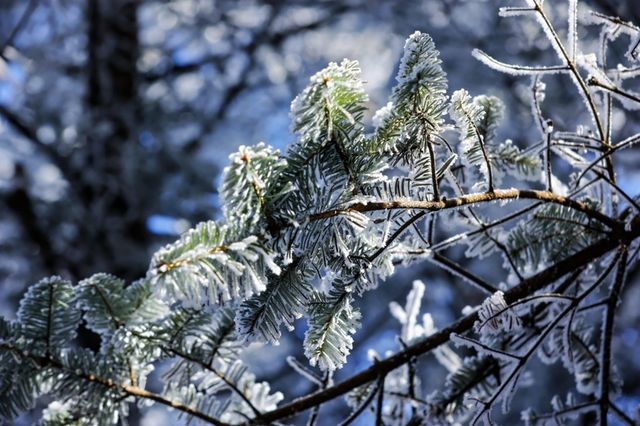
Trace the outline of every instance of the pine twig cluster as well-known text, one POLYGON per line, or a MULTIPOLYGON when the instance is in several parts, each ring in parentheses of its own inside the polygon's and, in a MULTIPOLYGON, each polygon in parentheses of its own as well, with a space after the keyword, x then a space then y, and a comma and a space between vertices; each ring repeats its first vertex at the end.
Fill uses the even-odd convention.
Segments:
POLYGON ((96 274, 75 285, 59 277, 46 278, 28 289, 14 321, 0 320, 0 415, 10 419, 46 395, 52 400, 40 418, 43 425, 106 425, 126 421, 131 405, 159 404, 175 410, 186 419, 214 425, 279 424, 310 409, 310 425, 322 418, 321 405, 343 394, 353 412, 341 423, 347 425, 369 410, 378 425, 492 423, 499 404, 506 414, 534 356, 548 364, 558 363, 575 378, 575 393, 553 397, 549 414, 530 407, 521 417, 527 425, 561 424, 587 414, 606 425, 610 414, 629 426, 635 421, 612 402, 621 384, 611 351, 616 312, 629 269, 636 263, 640 233, 640 209, 636 197, 623 191, 617 182, 615 156, 640 141, 640 134, 620 138, 614 134, 613 109, 638 109, 640 97, 627 87, 639 74, 639 28, 628 22, 593 12, 585 23, 601 27, 601 52, 583 53, 578 42, 578 1, 569 1, 567 40, 561 38, 540 0, 525 0, 525 6, 502 8, 501 16, 535 20, 549 39, 560 63, 544 67, 507 64, 476 50, 473 56, 498 71, 532 78, 532 109, 540 131, 539 142, 525 148, 498 136, 505 109, 499 98, 458 90, 448 95, 447 79, 432 38, 418 31, 408 38, 388 104, 373 116, 373 132, 365 121, 367 97, 357 61, 334 62, 311 78, 308 87, 292 102, 291 121, 296 140, 284 154, 264 144, 239 148, 224 171, 221 187, 224 218, 200 224, 154 255, 145 278, 130 284, 108 274, 96 274), (391 312, 402 325, 398 353, 371 354, 372 367, 336 384, 332 374, 345 365, 362 318, 357 300, 392 274, 396 267, 426 260, 448 271, 487 295, 484 302, 439 331, 428 313, 419 318, 425 285, 416 281, 404 307, 391 303, 391 312), (257 379, 240 357, 248 343, 277 343, 300 316, 308 320, 303 349, 309 364, 289 358, 292 368, 318 387, 318 391, 279 406, 284 396, 257 379), (592 120, 578 129, 557 129, 544 114, 545 80, 555 75, 572 80, 592 120), (462 244, 468 258, 501 257, 507 279, 497 286, 445 256, 446 248, 462 244), (449 373, 443 385, 422 384, 418 372, 418 358, 431 352, 449 373), (607 67, 607 45, 621 37, 628 37, 627 65, 607 67), (74 337, 81 324, 101 337, 98 351, 81 347, 74 337), (159 363, 165 365, 162 391, 148 391, 145 380, 159 363), (446 230, 433 225, 435 217, 447 222, 446 230))

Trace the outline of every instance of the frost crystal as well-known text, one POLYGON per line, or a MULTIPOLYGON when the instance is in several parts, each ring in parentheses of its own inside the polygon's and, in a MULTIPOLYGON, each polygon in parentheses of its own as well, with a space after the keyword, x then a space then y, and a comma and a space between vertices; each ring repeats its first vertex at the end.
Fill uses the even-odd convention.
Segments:
POLYGON ((501 291, 497 291, 483 302, 478 313, 479 321, 476 322, 475 327, 476 331, 480 334, 497 334, 511 331, 521 327, 521 319, 514 313, 512 308, 509 308, 504 298, 504 293, 501 291))

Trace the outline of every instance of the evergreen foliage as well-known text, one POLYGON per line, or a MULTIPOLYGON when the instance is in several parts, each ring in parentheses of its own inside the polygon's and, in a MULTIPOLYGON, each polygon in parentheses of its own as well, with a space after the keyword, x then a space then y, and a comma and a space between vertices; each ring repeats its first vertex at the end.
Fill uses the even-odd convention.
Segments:
MULTIPOLYGON (((31 407, 44 395, 52 401, 42 414, 42 425, 125 423, 131 404, 160 404, 177 410, 186 420, 214 424, 274 424, 346 392, 353 411, 347 423, 369 408, 380 424, 388 425, 409 424, 493 424, 494 406, 500 400, 506 413, 534 353, 547 363, 559 362, 575 379, 577 391, 589 399, 551 402, 557 415, 594 411, 603 425, 610 410, 626 421, 609 398, 620 388, 611 359, 613 319, 629 265, 634 262, 640 229, 637 203, 616 185, 615 169, 609 167, 616 149, 607 135, 598 140, 605 155, 592 162, 580 149, 561 145, 568 135, 546 127, 544 149, 521 149, 499 135, 505 108, 496 96, 471 96, 464 88, 447 97, 447 80, 434 43, 428 35, 416 32, 408 38, 389 103, 375 115, 375 132, 366 134, 367 98, 357 61, 333 63, 312 77, 307 88, 292 102, 292 130, 297 138, 284 155, 262 143, 232 154, 221 183, 224 218, 203 222, 154 254, 145 278, 130 284, 109 274, 97 274, 75 285, 57 276, 38 282, 24 295, 15 321, 0 320, 0 415, 8 419, 31 407), (459 321, 438 332, 429 314, 419 318, 425 285, 416 281, 404 307, 392 303, 391 312, 402 325, 398 354, 370 354, 373 365, 342 388, 331 387, 331 375, 347 362, 361 318, 357 299, 393 273, 398 264, 408 265, 425 257, 490 294, 459 321), (292 360, 294 367, 321 388, 317 393, 277 409, 284 396, 256 378, 241 356, 247 344, 279 343, 284 328, 292 330, 298 317, 308 321, 303 350, 314 373, 292 360), (502 254, 508 277, 498 288, 443 256, 443 249, 463 241, 468 258, 502 254), (444 385, 424 398, 416 357, 431 351, 449 373, 444 385), (551 153, 568 160, 572 172, 597 178, 594 183, 564 194, 553 181, 551 153), (100 338, 99 350, 88 349, 74 339, 81 323, 100 338), (146 388, 147 376, 161 364, 163 388, 156 394, 146 388), (445 239, 433 230, 433 217, 443 216, 456 235, 445 239), (525 203, 524 210, 494 208, 489 202, 525 203), (547 191, 540 189, 539 176, 547 176, 547 191), (604 311, 596 320, 588 313, 596 308, 604 311), (503 180, 518 187, 499 190, 503 180), (450 340, 465 349, 455 350, 445 344, 450 340)), ((502 13, 506 16, 535 14, 563 60, 560 73, 572 73, 597 127, 603 118, 595 97, 564 48, 538 0, 530 0, 528 9, 502 13)), ((517 69, 513 74, 549 74, 549 70, 511 66, 475 53, 499 70, 517 69)), ((531 410, 522 415, 531 425, 543 416, 531 410)), ((606 86, 593 84, 594 91, 607 90, 606 86)))

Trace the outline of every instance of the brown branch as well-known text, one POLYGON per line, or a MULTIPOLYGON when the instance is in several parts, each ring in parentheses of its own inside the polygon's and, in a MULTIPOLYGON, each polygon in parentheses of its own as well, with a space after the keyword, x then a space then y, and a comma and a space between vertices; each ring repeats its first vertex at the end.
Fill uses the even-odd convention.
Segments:
MULTIPOLYGON (((407 363, 413 358, 423 355, 448 342, 452 333, 463 333, 471 329, 478 318, 477 313, 472 313, 454 322, 447 327, 431 335, 425 339, 355 375, 331 387, 297 399, 272 411, 266 413, 248 424, 261 424, 273 422, 289 417, 312 407, 326 402, 345 394, 355 388, 366 384, 379 378, 381 374, 386 374, 407 363)), ((509 304, 538 291, 565 275, 583 267, 622 244, 628 244, 640 236, 640 216, 636 216, 632 221, 630 231, 624 232, 612 233, 611 237, 602 239, 580 251, 560 261, 554 265, 524 280, 518 285, 505 293, 505 299, 509 304)))
POLYGON ((613 85, 611 85, 601 82, 594 77, 591 77, 588 81, 589 86, 596 87, 605 91, 610 92, 619 96, 635 102, 640 104, 640 97, 636 96, 633 94, 625 91, 613 85))
POLYGON ((560 205, 577 210, 606 225, 613 230, 621 230, 624 224, 601 213, 584 203, 552 192, 513 188, 515 189, 498 190, 488 192, 469 194, 454 198, 437 201, 406 200, 369 202, 365 203, 355 203, 343 208, 334 209, 310 215, 308 221, 316 221, 331 218, 352 211, 363 212, 404 209, 423 210, 431 212, 452 209, 474 204, 508 200, 525 199, 542 201, 560 205))

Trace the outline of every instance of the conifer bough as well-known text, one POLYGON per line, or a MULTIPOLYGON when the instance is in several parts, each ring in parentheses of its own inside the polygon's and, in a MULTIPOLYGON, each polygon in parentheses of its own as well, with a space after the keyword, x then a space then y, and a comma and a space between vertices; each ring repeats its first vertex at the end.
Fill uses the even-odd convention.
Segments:
POLYGON ((365 119, 367 97, 357 61, 334 62, 311 78, 308 86, 292 103, 291 118, 296 140, 284 155, 264 143, 240 148, 224 171, 221 187, 224 219, 202 223, 153 255, 147 275, 131 285, 109 274, 97 274, 76 284, 59 277, 44 279, 27 290, 14 321, 0 319, 0 416, 10 420, 45 396, 51 401, 41 415, 41 425, 110 425, 126 420, 131 405, 161 404, 178 412, 182 419, 217 425, 288 423, 310 409, 309 424, 323 420, 323 403, 343 395, 352 411, 342 422, 347 425, 369 410, 377 425, 494 423, 493 416, 511 416, 510 403, 533 356, 548 364, 559 362, 575 380, 574 392, 551 399, 552 412, 532 406, 520 415, 529 426, 584 417, 606 425, 611 414, 628 426, 638 421, 614 403, 621 378, 611 358, 615 321, 628 270, 635 267, 640 233, 640 208, 635 194, 628 194, 617 184, 615 156, 640 140, 640 135, 617 139, 611 108, 638 108, 638 96, 628 87, 637 73, 620 71, 638 66, 638 26, 594 12, 585 23, 601 27, 604 46, 621 33, 629 40, 628 62, 615 69, 602 69, 603 58, 582 50, 577 39, 577 0, 569 1, 568 40, 563 40, 539 0, 526 0, 524 6, 500 9, 502 17, 536 18, 561 64, 545 67, 512 65, 475 50, 474 56, 497 71, 533 77, 532 104, 541 142, 523 148, 498 136, 505 109, 498 98, 459 90, 448 96, 447 78, 431 37, 418 31, 407 39, 390 102, 373 117, 373 132, 365 119), (398 352, 385 357, 371 353, 371 367, 334 385, 331 374, 345 365, 362 319, 357 298, 380 285, 398 266, 428 260, 487 294, 484 302, 439 331, 428 313, 418 320, 425 285, 416 281, 404 307, 392 302, 390 309, 402 326, 398 352), (247 344, 273 344, 303 315, 309 321, 303 347, 308 363, 288 358, 293 369, 318 387, 318 391, 281 405, 284 396, 257 379, 240 357, 247 344), (572 79, 591 119, 580 128, 595 126, 595 133, 552 127, 556 117, 544 117, 544 78, 557 78, 572 79), (467 258, 494 256, 504 259, 505 282, 496 286, 444 255, 446 247, 465 246, 467 258), (449 373, 443 384, 421 383, 418 358, 431 352, 449 373), (99 351, 81 347, 74 338, 81 324, 100 336, 99 351), (148 375, 162 363, 162 390, 147 390, 148 375), (438 227, 435 217, 443 218, 448 227, 438 227), (599 155, 586 156, 585 147, 599 155))

